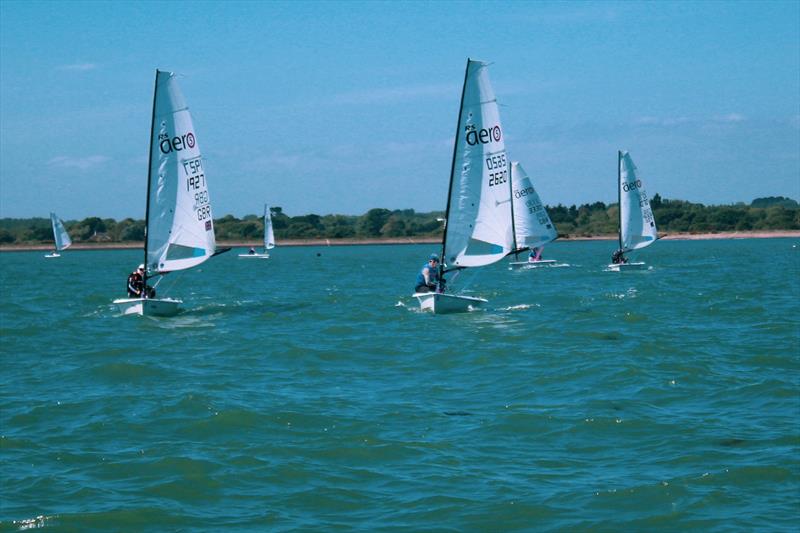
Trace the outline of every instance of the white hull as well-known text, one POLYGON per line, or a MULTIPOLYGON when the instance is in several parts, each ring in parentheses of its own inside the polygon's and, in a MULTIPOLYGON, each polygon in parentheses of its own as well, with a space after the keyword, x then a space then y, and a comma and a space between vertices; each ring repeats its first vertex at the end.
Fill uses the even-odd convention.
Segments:
POLYGON ((630 263, 609 264, 606 270, 618 272, 634 270, 643 270, 647 269, 647 265, 643 262, 636 262, 632 263, 628 262, 630 263))
POLYGON ((53 253, 45 255, 44 257, 47 258, 57 258, 62 256, 56 252, 53 252, 53 253))
POLYGON ((133 298, 128 298, 114 300, 113 304, 117 305, 122 315, 130 315, 135 314, 145 316, 173 316, 177 314, 182 301, 168 298, 163 299, 149 298, 151 299, 133 298))
POLYGON ((538 261, 510 262, 509 265, 512 269, 527 268, 535 268, 555 266, 557 262, 556 260, 540 260, 538 261))
POLYGON ((468 312, 488 302, 486 299, 473 297, 462 296, 440 293, 416 293, 412 296, 419 300, 421 310, 425 311, 429 310, 436 314, 442 314, 468 312))
POLYGON ((270 257, 268 253, 261 254, 255 253, 257 254, 239 254, 237 257, 242 258, 266 259, 270 257))

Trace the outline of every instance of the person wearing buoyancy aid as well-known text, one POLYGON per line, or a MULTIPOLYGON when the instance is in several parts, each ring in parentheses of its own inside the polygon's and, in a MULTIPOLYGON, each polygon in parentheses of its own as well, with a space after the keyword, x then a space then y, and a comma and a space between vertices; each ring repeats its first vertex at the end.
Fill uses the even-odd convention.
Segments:
MULTIPOLYGON (((144 264, 140 264, 138 268, 129 275, 127 282, 127 290, 129 298, 140 298, 143 296, 144 282, 144 275, 145 271, 144 264)), ((155 298, 155 288, 148 286, 147 289, 147 298, 155 298)))
POLYGON ((439 256, 432 253, 427 263, 421 269, 417 276, 415 287, 415 292, 419 293, 430 292, 436 292, 439 281, 439 272, 438 270, 439 256))

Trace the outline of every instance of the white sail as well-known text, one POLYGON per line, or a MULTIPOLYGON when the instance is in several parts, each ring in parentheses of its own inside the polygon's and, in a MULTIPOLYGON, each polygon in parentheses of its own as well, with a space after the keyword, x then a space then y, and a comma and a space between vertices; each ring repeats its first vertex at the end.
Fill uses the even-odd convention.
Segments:
POLYGON ((191 268, 210 258, 215 253, 215 240, 211 207, 202 158, 189 111, 173 73, 157 71, 154 104, 151 149, 146 261, 148 272, 166 272, 191 268))
POLYGON ((55 213, 51 212, 50 215, 56 250, 59 251, 63 250, 71 246, 72 242, 67 231, 62 221, 57 217, 55 213))
POLYGON ((508 163, 496 99, 488 77, 488 65, 480 61, 468 60, 456 138, 449 194, 443 262, 450 268, 488 265, 501 259, 513 249, 513 237, 508 163))
POLYGON ((511 162, 511 173, 512 195, 514 210, 514 228, 517 249, 536 248, 554 240, 558 234, 530 179, 518 162, 511 162))
POLYGON ((623 252, 645 247, 653 243, 657 238, 657 232, 654 218, 650 203, 641 180, 637 175, 637 169, 628 152, 619 152, 619 159, 620 243, 623 252))
POLYGON ((264 216, 264 249, 271 249, 275 247, 275 241, 270 211, 267 205, 265 205, 264 216))

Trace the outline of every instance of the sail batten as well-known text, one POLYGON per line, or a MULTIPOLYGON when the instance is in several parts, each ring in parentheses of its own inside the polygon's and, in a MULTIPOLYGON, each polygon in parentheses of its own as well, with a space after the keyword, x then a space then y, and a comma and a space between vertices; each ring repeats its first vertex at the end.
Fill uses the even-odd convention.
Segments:
POLYGON ((653 243, 657 238, 657 231, 653 214, 648 197, 637 169, 628 152, 620 152, 619 167, 620 229, 620 245, 622 250, 626 252, 645 247, 653 243))
POLYGON ((154 122, 151 140, 150 181, 148 202, 146 263, 148 272, 153 273, 180 270, 196 266, 213 256, 216 249, 210 200, 203 160, 198 144, 189 109, 178 86, 173 73, 158 71, 154 100, 154 122))

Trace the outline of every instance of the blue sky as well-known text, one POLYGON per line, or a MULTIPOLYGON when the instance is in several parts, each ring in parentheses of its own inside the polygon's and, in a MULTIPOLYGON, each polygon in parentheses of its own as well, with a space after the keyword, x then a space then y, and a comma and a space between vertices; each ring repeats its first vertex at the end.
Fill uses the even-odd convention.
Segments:
POLYGON ((499 101, 509 157, 520 161, 548 205, 616 201, 616 149, 629 149, 650 194, 711 204, 748 202, 757 197, 781 195, 800 199, 800 2, 293 2, 29 2, 1 0, 0 11, 0 217, 46 216, 51 209, 67 220, 90 216, 143 218, 154 69, 175 70, 192 112, 199 143, 204 154, 215 217, 259 213, 264 202, 282 207, 289 214, 360 214, 373 207, 411 208, 421 211, 444 210, 463 73, 467 56, 492 62, 490 76, 499 101))

